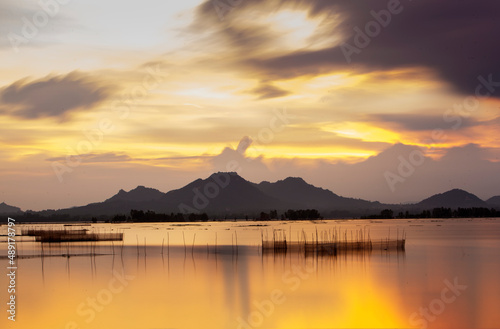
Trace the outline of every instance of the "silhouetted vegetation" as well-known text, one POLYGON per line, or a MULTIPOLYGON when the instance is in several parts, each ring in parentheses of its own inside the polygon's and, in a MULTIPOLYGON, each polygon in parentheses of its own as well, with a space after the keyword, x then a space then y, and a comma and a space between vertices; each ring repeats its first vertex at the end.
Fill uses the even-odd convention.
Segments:
POLYGON ((262 211, 257 219, 260 220, 264 220, 262 221, 269 220, 271 219, 270 214, 263 212, 262 211))
POLYGON ((285 212, 279 216, 277 210, 272 210, 268 213, 262 211, 257 219, 262 221, 279 219, 284 220, 306 220, 317 219, 322 218, 318 210, 314 209, 306 209, 292 210, 290 209, 285 212))
POLYGON ((380 214, 374 215, 363 216, 360 218, 365 219, 393 219, 393 210, 391 209, 385 209, 381 211, 380 214))
POLYGON ((291 220, 312 219, 317 219, 321 218, 321 216, 318 210, 314 209, 308 209, 304 210, 288 210, 284 213, 284 217, 287 219, 291 220))
MULTIPOLYGON (((206 213, 198 214, 193 213, 189 214, 185 214, 179 213, 175 214, 173 213, 169 214, 157 213, 149 210, 145 212, 142 210, 136 210, 132 209, 130 212, 130 217, 131 221, 136 222, 179 222, 188 221, 192 222, 199 221, 208 221, 208 216, 206 213)), ((123 220, 124 215, 123 217, 116 218, 120 220, 123 220)), ((113 220, 115 221, 116 215, 113 220)))
MULTIPOLYGON (((438 208, 434 208, 431 210, 423 210, 422 212, 413 214, 408 211, 403 212, 399 212, 396 218, 404 218, 408 219, 415 218, 473 218, 496 217, 500 217, 500 211, 496 210, 492 208, 491 209, 478 207, 468 208, 459 208, 454 210, 451 208, 440 207, 438 208)), ((376 215, 363 216, 362 219, 393 219, 393 211, 390 209, 384 209, 380 214, 376 215)))
MULTIPOLYGON (((213 220, 222 221, 243 219, 248 220, 309 220, 324 219, 317 209, 300 209, 296 210, 290 209, 286 211, 282 212, 275 209, 258 213, 246 212, 236 212, 229 215, 225 215, 214 213, 203 213, 199 214, 195 213, 186 214, 180 213, 157 213, 148 209, 147 211, 133 209, 127 214, 103 215, 93 216, 89 214, 85 215, 74 215, 59 213, 53 210, 46 210, 38 212, 29 210, 20 214, 12 215, 18 222, 54 222, 58 223, 71 222, 91 222, 95 223, 100 222, 114 222, 118 223, 127 222, 193 222, 213 220)), ((341 218, 382 219, 389 219, 398 218, 402 219, 423 218, 470 218, 493 217, 500 217, 500 209, 482 207, 462 208, 437 207, 429 210, 413 210, 409 207, 399 206, 396 210, 388 208, 382 210, 377 214, 365 215, 361 217, 353 216, 347 212, 338 211, 334 213, 330 212, 326 214, 326 219, 341 218)), ((365 210, 365 214, 370 213, 365 210)))

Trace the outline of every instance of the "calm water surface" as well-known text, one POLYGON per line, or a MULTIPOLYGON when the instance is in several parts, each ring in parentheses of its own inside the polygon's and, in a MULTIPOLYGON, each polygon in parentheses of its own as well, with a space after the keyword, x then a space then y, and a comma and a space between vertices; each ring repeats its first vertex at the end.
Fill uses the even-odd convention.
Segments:
MULTIPOLYGON (((122 329, 167 328, 500 328, 500 219, 450 219, 446 220, 362 220, 299 222, 217 222, 178 224, 95 224, 86 228, 98 232, 124 232, 124 242, 41 244, 24 237, 17 244, 19 258, 16 282, 16 323, 7 320, 8 278, 5 274, 0 280, 1 319, 0 328, 118 328, 122 329), (378 251, 319 256, 300 253, 276 254, 262 254, 260 247, 262 236, 272 236, 273 230, 278 230, 294 240, 304 235, 309 239, 317 233, 338 231, 349 232, 361 229, 369 232, 372 240, 407 234, 406 252, 378 251)), ((0 263, 3 273, 7 273, 6 243, 2 241, 0 263)), ((0 228, 1 235, 7 234, 5 225, 0 228)), ((17 225, 17 234, 21 233, 22 225, 17 225)))

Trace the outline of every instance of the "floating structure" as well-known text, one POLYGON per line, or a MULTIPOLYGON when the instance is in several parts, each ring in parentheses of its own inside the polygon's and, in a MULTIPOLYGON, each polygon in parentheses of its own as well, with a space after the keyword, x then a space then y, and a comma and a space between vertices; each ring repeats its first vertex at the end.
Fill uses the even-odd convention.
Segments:
POLYGON ((31 236, 41 236, 49 234, 74 234, 76 235, 81 234, 85 234, 90 230, 86 229, 65 229, 67 228, 61 229, 42 229, 29 228, 25 229, 22 229, 22 235, 31 236))
POLYGON ((50 229, 51 230, 43 229, 27 229, 22 231, 23 235, 31 236, 35 236, 35 241, 40 242, 74 242, 97 241, 123 241, 123 233, 97 233, 91 232, 87 229, 73 229, 69 230, 65 229, 61 230, 60 229, 56 230, 50 229))
POLYGON ((338 231, 334 230, 318 232, 312 234, 311 238, 308 240, 304 231, 302 231, 302 236, 295 241, 287 240, 286 233, 274 230, 272 240, 265 240, 262 233, 262 253, 285 253, 290 252, 323 255, 334 255, 352 252, 370 252, 374 250, 385 251, 395 251, 399 252, 405 250, 406 236, 404 232, 400 238, 398 233, 396 239, 385 238, 387 239, 373 240, 370 237, 370 233, 364 230, 350 232, 350 240, 346 231, 342 234, 338 231))

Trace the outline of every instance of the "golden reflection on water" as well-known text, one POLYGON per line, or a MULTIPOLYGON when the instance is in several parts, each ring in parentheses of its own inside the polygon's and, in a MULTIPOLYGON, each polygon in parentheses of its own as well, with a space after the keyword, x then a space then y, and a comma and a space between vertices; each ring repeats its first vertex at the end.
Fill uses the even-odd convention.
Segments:
MULTIPOLYGON (((204 246, 214 236, 213 231, 196 231, 197 247, 192 249, 189 243, 184 247, 178 235, 170 238, 178 244, 161 247, 163 235, 156 230, 147 238, 154 242, 147 247, 134 245, 135 234, 129 234, 127 245, 97 246, 97 251, 106 255, 94 256, 48 257, 68 250, 83 253, 91 248, 86 244, 44 248, 45 257, 20 259, 18 265, 18 310, 16 324, 11 323, 4 314, 0 320, 0 328, 49 328, 53 329, 100 328, 308 328, 413 328, 426 325, 430 328, 455 328, 496 327, 500 321, 497 310, 500 300, 500 285, 497 279, 500 268, 498 263, 499 245, 497 240, 461 241, 462 248, 458 249, 451 243, 437 243, 432 239, 408 245, 406 253, 373 252, 369 253, 351 253, 334 256, 308 256, 298 253, 262 255, 257 247, 218 246, 216 254, 214 245, 204 246), (452 303, 439 303, 442 290, 446 287, 445 280, 452 281, 456 278, 469 287, 452 303), (429 320, 417 313, 421 309, 433 304, 446 306, 435 319, 429 320)), ((7 300, 6 281, 1 279, 1 302, 7 300)), ((249 232, 241 231, 238 238, 242 240, 248 239, 249 232)), ((30 244, 26 242, 22 247, 25 254, 29 254, 30 244)), ((32 244, 33 253, 37 254, 40 250, 32 244)), ((0 259, 0 265, 5 268, 6 261, 0 259)), ((186 236, 193 237, 192 231, 187 231, 186 236)))
POLYGON ((31 328, 35 326, 46 328, 171 328, 188 327, 192 328, 253 327, 275 328, 390 327, 403 327, 405 319, 399 316, 398 303, 394 303, 393 293, 386 288, 382 289, 373 278, 367 257, 327 258, 307 258, 290 255, 277 257, 267 255, 262 258, 254 248, 248 256, 241 251, 237 254, 222 254, 184 253, 183 248, 178 248, 165 257, 154 253, 154 249, 147 250, 150 255, 132 255, 134 250, 129 250, 123 261, 116 255, 112 266, 112 256, 97 256, 95 260, 88 258, 44 258, 44 280, 41 276, 41 259, 21 260, 23 269, 19 277, 19 310, 16 328, 31 328))

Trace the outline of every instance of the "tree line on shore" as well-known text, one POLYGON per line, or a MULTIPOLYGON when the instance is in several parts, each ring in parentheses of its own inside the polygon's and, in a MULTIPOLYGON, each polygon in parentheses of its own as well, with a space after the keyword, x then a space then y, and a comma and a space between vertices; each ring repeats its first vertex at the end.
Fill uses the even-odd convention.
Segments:
POLYGON ((395 215, 393 209, 384 209, 378 214, 360 217, 363 219, 389 219, 398 218, 402 219, 421 218, 475 218, 496 217, 500 217, 500 210, 479 207, 465 208, 459 208, 455 209, 442 207, 438 207, 431 210, 424 210, 418 213, 413 214, 408 211, 402 212, 402 211, 395 215))
MULTIPOLYGON (((168 214, 155 212, 150 210, 147 211, 131 209, 129 216, 122 214, 115 215, 111 220, 113 222, 182 222, 208 221, 210 219, 207 213, 198 214, 194 213, 185 214, 179 213, 172 213, 168 214)), ((263 221, 270 220, 313 220, 322 218, 318 210, 314 209, 306 209, 292 210, 290 209, 279 215, 277 210, 272 210, 268 212, 261 212, 260 215, 252 218, 245 216, 245 220, 259 220, 263 221)), ((231 219, 226 217, 222 218, 218 217, 214 217, 213 220, 226 220, 231 219)))
MULTIPOLYGON (((11 215, 17 220, 27 222, 86 222, 90 221, 95 222, 190 222, 214 220, 218 221, 244 219, 247 220, 310 220, 323 219, 323 217, 317 209, 302 209, 294 210, 290 209, 281 213, 276 210, 265 211, 249 216, 244 214, 234 215, 226 215, 218 216, 214 214, 200 213, 172 213, 168 214, 164 213, 159 213, 149 210, 145 211, 132 209, 128 214, 118 214, 113 216, 105 215, 96 217, 88 216, 74 216, 67 214, 27 212, 20 214, 11 215)), ((431 210, 427 210, 412 212, 408 210, 396 211, 392 209, 384 209, 377 214, 368 215, 360 217, 362 219, 384 219, 441 218, 467 218, 500 217, 500 211, 493 208, 476 207, 470 208, 459 208, 455 209, 443 207, 438 207, 431 210)), ((338 216, 338 218, 353 218, 347 214, 344 216, 338 216)))

